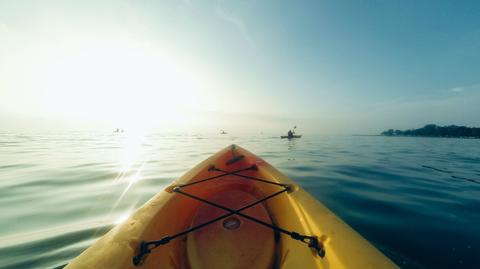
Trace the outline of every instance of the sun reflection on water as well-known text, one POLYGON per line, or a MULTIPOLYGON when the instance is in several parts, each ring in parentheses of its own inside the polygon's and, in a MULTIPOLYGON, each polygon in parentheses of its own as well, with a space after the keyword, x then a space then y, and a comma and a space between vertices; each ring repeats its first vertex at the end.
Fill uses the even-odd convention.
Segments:
MULTIPOLYGON (((112 188, 115 186, 123 186, 119 193, 119 196, 112 206, 109 216, 116 210, 131 188, 137 183, 143 179, 142 173, 147 161, 144 155, 143 145, 147 136, 143 132, 129 133, 121 134, 120 140, 121 150, 118 159, 119 169, 116 177, 112 184, 112 188)), ((117 224, 122 222, 127 219, 135 205, 130 205, 128 211, 128 212, 114 219, 114 223, 117 224)))
POLYGON ((142 150, 142 146, 145 140, 145 135, 142 133, 130 133, 123 136, 122 150, 120 162, 121 168, 120 175, 124 175, 124 174, 129 172, 136 164, 142 161, 141 159, 143 151, 142 150))

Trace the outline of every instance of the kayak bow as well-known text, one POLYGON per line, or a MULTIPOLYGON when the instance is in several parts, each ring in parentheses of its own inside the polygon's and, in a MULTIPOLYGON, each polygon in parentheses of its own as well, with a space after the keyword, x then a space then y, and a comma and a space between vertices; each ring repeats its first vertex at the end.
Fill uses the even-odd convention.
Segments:
POLYGON ((156 195, 138 210, 127 220, 114 228, 67 265, 66 269, 89 268, 142 268, 201 269, 228 268, 236 269, 307 268, 398 268, 395 264, 329 210, 300 187, 266 162, 243 148, 233 145, 224 149, 204 161, 175 181, 167 188, 156 195))

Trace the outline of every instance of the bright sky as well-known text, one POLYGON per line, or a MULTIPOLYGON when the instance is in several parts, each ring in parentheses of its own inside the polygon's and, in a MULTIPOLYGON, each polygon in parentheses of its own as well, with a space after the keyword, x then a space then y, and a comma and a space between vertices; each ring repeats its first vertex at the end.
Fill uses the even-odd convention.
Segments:
POLYGON ((480 2, 476 1, 339 1, 238 1, 63 1, 0 1, 0 131, 25 130, 76 130, 101 128, 109 131, 115 128, 164 130, 184 132, 217 132, 220 128, 232 132, 284 132, 296 124, 302 133, 376 133, 389 128, 403 129, 420 127, 428 123, 480 126, 480 2))

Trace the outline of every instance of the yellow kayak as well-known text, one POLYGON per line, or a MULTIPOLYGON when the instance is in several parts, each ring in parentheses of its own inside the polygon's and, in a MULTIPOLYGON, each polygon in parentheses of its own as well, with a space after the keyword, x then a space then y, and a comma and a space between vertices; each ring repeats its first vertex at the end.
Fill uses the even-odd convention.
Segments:
POLYGON ((175 181, 167 188, 156 195, 124 222, 114 228, 67 265, 66 269, 121 268, 221 269, 323 268, 398 268, 395 264, 324 206, 291 180, 260 158, 240 147, 231 145, 204 161, 175 181))

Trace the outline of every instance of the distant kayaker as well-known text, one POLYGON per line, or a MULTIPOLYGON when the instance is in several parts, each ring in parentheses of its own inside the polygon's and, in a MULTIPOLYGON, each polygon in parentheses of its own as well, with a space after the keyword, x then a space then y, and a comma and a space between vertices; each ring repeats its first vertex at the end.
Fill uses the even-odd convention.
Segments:
POLYGON ((288 133, 288 137, 291 138, 293 137, 293 133, 292 130, 289 130, 288 133))

